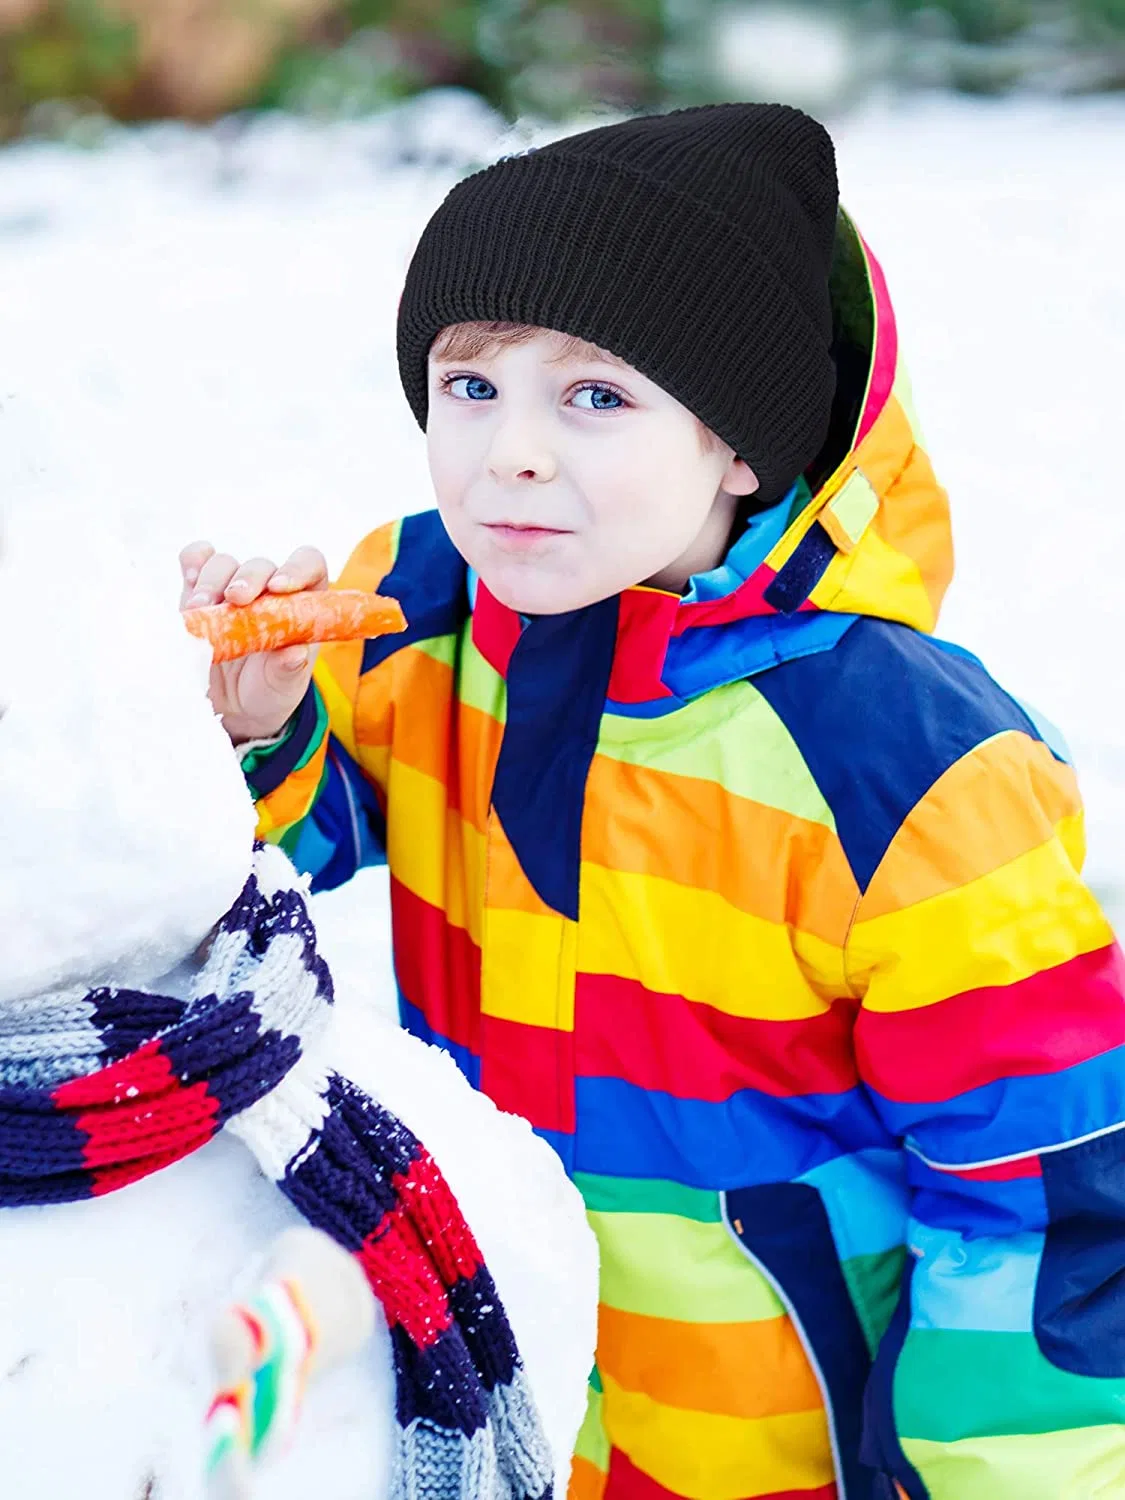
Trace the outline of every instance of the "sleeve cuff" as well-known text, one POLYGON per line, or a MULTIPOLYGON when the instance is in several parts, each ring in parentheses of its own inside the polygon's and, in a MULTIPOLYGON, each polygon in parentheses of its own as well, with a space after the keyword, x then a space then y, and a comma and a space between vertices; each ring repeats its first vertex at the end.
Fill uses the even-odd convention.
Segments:
POLYGON ((274 742, 250 742, 238 747, 243 771, 256 802, 269 795, 291 775, 307 763, 327 733, 327 714, 314 684, 310 684, 303 701, 274 742))

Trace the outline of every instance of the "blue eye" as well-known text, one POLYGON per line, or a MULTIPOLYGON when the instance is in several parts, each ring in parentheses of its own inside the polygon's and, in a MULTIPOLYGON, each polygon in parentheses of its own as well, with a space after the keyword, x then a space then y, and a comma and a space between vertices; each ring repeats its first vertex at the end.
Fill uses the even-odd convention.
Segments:
POLYGON ((495 388, 487 381, 480 377, 474 376, 445 377, 443 384, 452 392, 455 386, 464 383, 466 387, 464 395, 470 400, 476 401, 490 399, 495 393, 495 388))
POLYGON ((619 409, 625 405, 622 395, 612 387, 596 383, 592 383, 581 387, 575 394, 576 402, 578 396, 589 393, 591 400, 590 406, 580 406, 580 409, 605 411, 619 409), (604 398, 610 398, 607 402, 604 398))

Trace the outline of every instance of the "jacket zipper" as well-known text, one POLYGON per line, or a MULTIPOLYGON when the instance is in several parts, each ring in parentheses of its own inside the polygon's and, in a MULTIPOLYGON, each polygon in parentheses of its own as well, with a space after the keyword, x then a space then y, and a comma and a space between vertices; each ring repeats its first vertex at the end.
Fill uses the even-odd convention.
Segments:
POLYGON ((834 1413, 831 1398, 818 1361, 794 1306, 779 1282, 747 1247, 729 1219, 726 1192, 720 1192, 719 1196, 723 1223, 730 1237, 743 1255, 769 1284, 786 1310, 818 1383, 827 1418, 838 1500, 847 1500, 834 1413))

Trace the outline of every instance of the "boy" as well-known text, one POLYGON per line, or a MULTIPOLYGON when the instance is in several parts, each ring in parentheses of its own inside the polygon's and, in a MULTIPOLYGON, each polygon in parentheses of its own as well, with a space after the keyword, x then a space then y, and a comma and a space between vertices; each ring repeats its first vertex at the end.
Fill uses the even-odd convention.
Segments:
MULTIPOLYGON (((920 446, 882 273, 838 202, 832 142, 810 119, 787 107, 727 104, 605 126, 496 164, 456 185, 422 234, 399 306, 399 373, 427 442, 438 510, 379 530, 359 545, 339 582, 399 596, 410 626, 404 636, 323 648, 312 685, 303 648, 215 672, 214 695, 260 805, 261 827, 329 888, 372 860, 388 859, 403 1023, 451 1052, 472 1081, 551 1141, 584 1194, 603 1257, 598 1359, 571 1479, 574 1500, 876 1500, 1051 1500, 1125 1494, 1125 1009, 1121 955, 1081 878, 1081 810, 1073 773, 1047 730, 995 685, 974 657, 929 637, 952 566, 945 497, 920 446)), ((190 604, 327 584, 319 553, 239 565, 200 544, 182 554, 190 604)))

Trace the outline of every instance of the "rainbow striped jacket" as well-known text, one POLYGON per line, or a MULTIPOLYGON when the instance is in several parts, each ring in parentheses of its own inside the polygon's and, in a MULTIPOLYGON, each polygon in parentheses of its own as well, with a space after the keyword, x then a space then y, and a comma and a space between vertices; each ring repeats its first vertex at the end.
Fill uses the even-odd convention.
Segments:
POLYGON ((599 1346, 571 1481, 572 1500, 924 1500, 1108 1500, 1125 1494, 1125 972, 1109 925, 1081 879, 1082 814, 1074 775, 1054 734, 997 686, 975 658, 930 636, 952 566, 946 500, 919 440, 881 270, 845 216, 832 280, 840 382, 827 457, 795 519, 780 504, 758 517, 716 571, 696 578, 684 598, 641 586, 566 616, 520 620, 469 575, 434 513, 414 515, 363 540, 338 582, 398 596, 410 625, 404 635, 327 647, 287 739, 246 759, 263 831, 328 888, 375 860, 389 863, 396 973, 404 1025, 450 1051, 470 1080, 552 1143, 584 1195, 602 1256, 599 1346))

